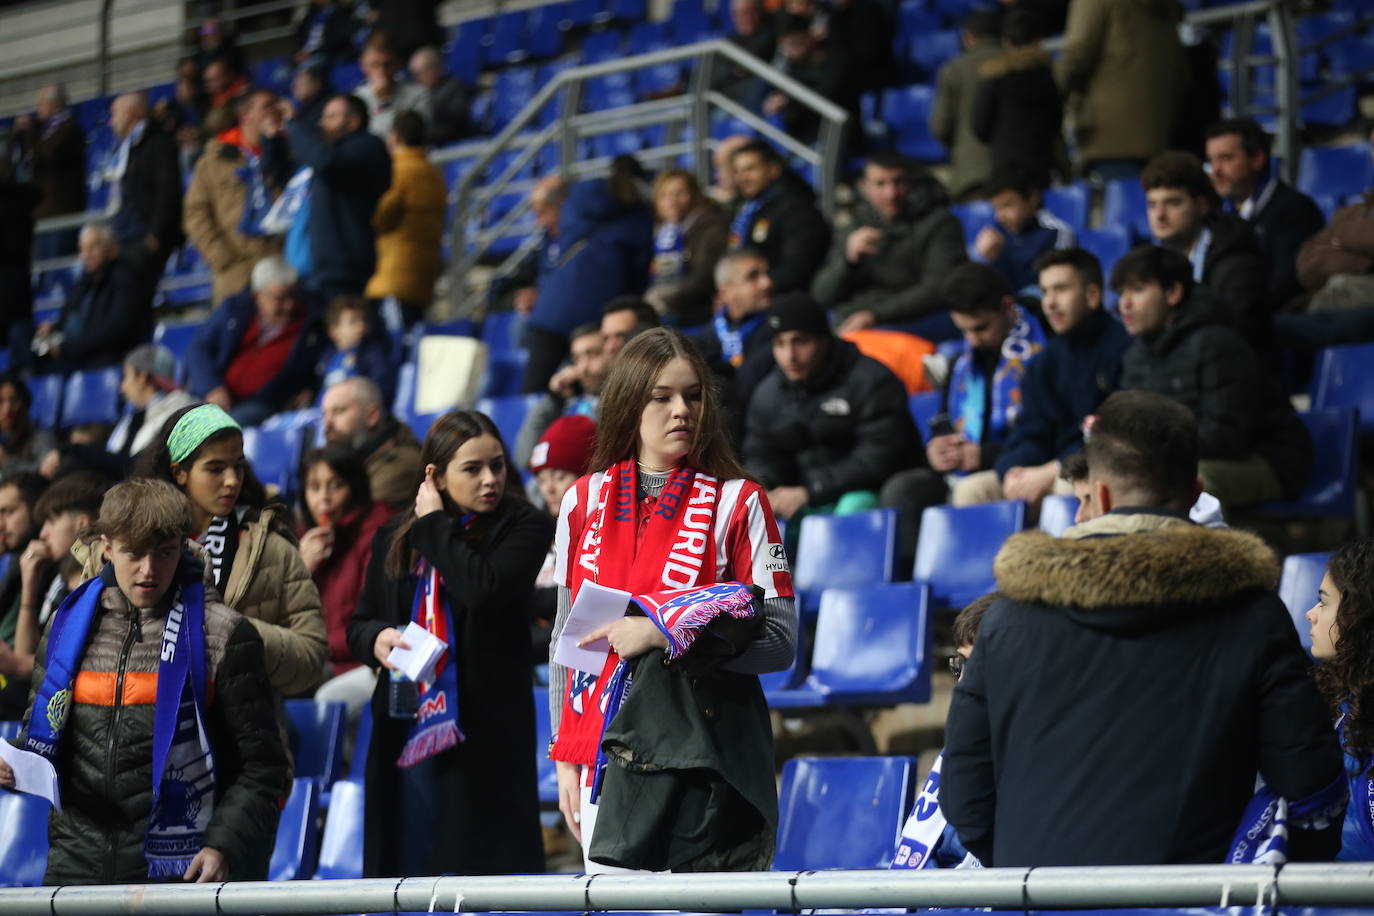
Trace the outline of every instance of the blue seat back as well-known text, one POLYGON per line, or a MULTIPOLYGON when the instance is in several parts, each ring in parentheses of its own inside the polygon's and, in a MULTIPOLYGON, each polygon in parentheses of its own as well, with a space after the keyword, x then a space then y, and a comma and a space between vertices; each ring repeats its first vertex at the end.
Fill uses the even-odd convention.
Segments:
POLYGON ((1309 195, 1324 194, 1348 195, 1361 192, 1374 183, 1374 162, 1371 158, 1368 144, 1362 142, 1343 146, 1304 147, 1299 159, 1297 187, 1309 195))
POLYGON ((1079 231, 1079 245, 1097 257, 1100 263, 1105 277, 1109 275, 1113 264, 1129 251, 1131 246, 1131 235, 1128 227, 1105 226, 1097 230, 1085 228, 1079 231))
POLYGON ((315 878, 323 879, 362 878, 363 864, 364 820, 364 783, 347 778, 336 782, 332 788, 330 804, 323 829, 315 878))
POLYGON ((307 430, 301 427, 287 426, 246 427, 243 432, 245 455, 251 463, 254 472, 262 483, 275 485, 283 494, 294 494, 297 488, 298 467, 307 430))
POLYGON ((986 201, 973 201, 967 203, 957 204, 950 207, 951 212, 959 219, 964 230, 965 242, 967 246, 971 246, 979 232, 984 228, 993 224, 995 220, 993 206, 986 201))
POLYGON ((165 347, 172 352, 177 361, 178 371, 178 380, 184 380, 186 371, 185 357, 194 338, 202 325, 198 322, 167 323, 157 324, 154 332, 153 341, 165 347))
POLYGON ((1079 506, 1078 500, 1072 495, 1049 494, 1042 500, 1039 519, 1039 529, 1054 536, 1059 536, 1063 531, 1072 526, 1079 506))
POLYGON ((1003 501, 968 507, 939 506, 927 508, 923 514, 915 561, 913 580, 930 585, 932 602, 938 607, 962 607, 981 595, 994 590, 993 560, 1004 541, 1024 526, 1026 504, 1021 501, 1003 501))
POLYGON ((901 582, 848 589, 828 589, 822 594, 808 684, 829 702, 874 705, 926 702, 930 696, 930 670, 928 664, 928 588, 922 584, 901 582))
POLYGON ((398 371, 396 393, 394 397, 392 411, 394 416, 407 421, 413 416, 417 384, 417 363, 413 361, 408 361, 401 364, 398 371))
POLYGON ((35 375, 27 381, 32 399, 30 410, 30 417, 37 426, 50 429, 55 428, 58 424, 64 387, 64 380, 62 375, 35 375))
POLYGON ((442 415, 442 411, 423 414, 413 415, 407 419, 412 431, 422 444, 430 428, 437 418, 442 415))
POLYGON ((888 582, 892 580, 897 520, 896 510, 878 509, 846 516, 809 515, 802 520, 793 572, 794 585, 802 592, 815 592, 825 588, 858 586, 888 582))
POLYGON ((5 720, 0 722, 0 740, 10 740, 16 738, 21 734, 23 727, 23 722, 20 720, 5 720))
POLYGON ((1047 189, 1043 196, 1043 206, 1056 216, 1068 223, 1078 232, 1088 226, 1090 207, 1090 198, 1089 189, 1082 183, 1047 189))
POLYGON ((543 395, 539 394, 518 394, 501 397, 479 399, 474 408, 489 417, 496 426, 508 450, 512 450, 528 413, 543 395))
POLYGON ((47 862, 48 844, 47 823, 51 806, 47 801, 36 796, 12 792, 0 792, 0 887, 42 886, 47 862))
POLYGON ((1320 352, 1315 373, 1311 404, 1313 409, 1342 407, 1358 409, 1360 415, 1360 427, 1365 432, 1374 431, 1374 343, 1327 347, 1320 352))
POLYGON ((508 350, 503 352, 493 350, 489 354, 485 377, 482 384, 481 397, 492 398, 519 394, 523 383, 524 373, 528 355, 525 350, 508 350))
POLYGON ((288 736, 295 764, 295 776, 317 779, 325 787, 331 786, 341 774, 344 736, 346 720, 346 705, 341 702, 318 702, 308 699, 285 700, 288 736))
POLYGON ((1310 652, 1311 648, 1310 628, 1304 614, 1317 602, 1317 593, 1331 555, 1330 553, 1293 554, 1284 559, 1278 595, 1287 608, 1296 628, 1303 648, 1310 652))
POLYGON ((1297 500, 1265 503, 1256 508, 1265 514, 1354 519, 1357 495, 1358 449, 1357 411, 1347 408, 1329 408, 1298 414, 1307 427, 1315 447, 1313 468, 1307 485, 1297 500))
MULTIPOLYGON (((346 778, 361 781, 365 778, 368 755, 373 727, 373 715, 370 699, 363 707, 357 723, 352 754, 349 764, 346 778)), ((340 783, 336 782, 335 787, 340 783)))
POLYGON ((1114 229, 1127 232, 1137 237, 1148 237, 1149 234, 1145 193, 1137 179, 1115 179, 1107 182, 1104 190, 1102 224, 1102 229, 1114 229))
POLYGON ((93 423, 112 424, 118 420, 120 399, 119 389, 123 371, 118 366, 74 372, 67 379, 62 405, 60 425, 64 428, 93 423))
POLYGON ((272 881, 282 881, 308 879, 313 875, 318 854, 319 841, 318 820, 320 786, 313 778, 296 778, 286 805, 281 812, 267 878, 272 881))
POLYGON ((533 686, 533 700, 535 712, 536 732, 536 761, 539 799, 545 804, 558 802, 558 791, 556 767, 553 761, 549 759, 547 751, 552 734, 549 689, 547 685, 533 686))
POLYGON ((909 757, 843 757, 839 758, 793 758, 784 765, 780 794, 778 835, 773 871, 789 871, 825 869, 887 869, 916 789, 916 761, 909 757))

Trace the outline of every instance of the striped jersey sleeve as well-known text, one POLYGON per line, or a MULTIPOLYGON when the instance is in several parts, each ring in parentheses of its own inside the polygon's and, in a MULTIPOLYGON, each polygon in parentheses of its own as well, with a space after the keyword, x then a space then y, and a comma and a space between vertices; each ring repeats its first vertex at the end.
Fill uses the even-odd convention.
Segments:
POLYGON ((756 585, 764 590, 764 599, 790 598, 794 595, 790 571, 777 522, 761 488, 751 481, 736 479, 724 483, 717 513, 717 563, 723 580, 733 580, 756 585))

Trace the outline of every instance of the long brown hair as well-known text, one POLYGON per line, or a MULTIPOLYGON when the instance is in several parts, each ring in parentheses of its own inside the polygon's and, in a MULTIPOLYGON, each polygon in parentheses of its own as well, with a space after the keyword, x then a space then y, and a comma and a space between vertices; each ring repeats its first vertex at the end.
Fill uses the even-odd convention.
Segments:
MULTIPOLYGON (((506 479, 500 503, 493 512, 479 517, 470 530, 472 538, 480 538, 490 518, 502 512, 512 502, 524 499, 518 484, 518 475, 511 461, 509 451, 493 421, 483 413, 473 410, 455 410, 440 416, 429 429, 423 444, 420 459, 420 468, 434 464, 436 477, 442 476, 458 451, 467 441, 488 434, 500 443, 505 461, 506 479), (511 483, 512 474, 516 475, 517 484, 513 487, 511 483)), ((391 538, 385 564, 387 575, 398 579, 406 576, 414 566, 416 557, 408 542, 408 534, 416 518, 413 505, 406 512, 391 538)), ((456 517, 459 510, 447 492, 441 492, 446 514, 456 517)), ((422 480, 418 479, 414 482, 417 488, 422 480)))
POLYGON ((1338 716, 1344 703, 1347 712, 1343 728, 1344 749, 1365 766, 1370 767, 1374 757, 1374 539, 1362 538, 1340 548, 1330 559, 1327 570, 1333 585, 1341 594, 1334 623, 1339 635, 1335 645, 1335 657, 1317 664, 1314 674, 1318 688, 1338 716))
POLYGON ((678 330, 667 328, 656 328, 640 333, 628 342, 612 361, 601 395, 601 412, 595 453, 590 466, 594 470, 604 470, 625 459, 637 457, 641 417, 664 366, 675 358, 685 359, 699 379, 702 391, 701 403, 693 430, 690 450, 683 463, 723 481, 747 476, 732 448, 722 425, 718 391, 709 368, 696 347, 678 330))

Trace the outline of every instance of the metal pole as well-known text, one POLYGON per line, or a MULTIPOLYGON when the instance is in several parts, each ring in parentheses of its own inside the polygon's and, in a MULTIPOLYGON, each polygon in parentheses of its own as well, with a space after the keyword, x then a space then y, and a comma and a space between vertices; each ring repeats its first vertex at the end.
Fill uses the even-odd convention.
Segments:
POLYGON ((110 25, 114 0, 102 0, 99 25, 98 52, 98 75, 99 97, 107 101, 110 87, 109 45, 110 41, 110 25))
POLYGON ((1277 110, 1277 130, 1275 154, 1281 158, 1282 179, 1291 183, 1296 179, 1298 152, 1296 138, 1300 107, 1297 73, 1299 62, 1296 35, 1292 16, 1284 5, 1276 2, 1267 13, 1276 65, 1275 99, 1277 110))
POLYGON ((1299 906, 1374 906, 1374 868, 1367 864, 1292 864, 1281 867, 1218 865, 902 871, 863 871, 459 877, 176 885, 0 889, 0 915, 43 912, 58 916, 106 914, 205 914, 266 914, 270 916, 408 911, 487 912, 622 910, 740 911, 747 908, 784 910, 874 907, 996 907, 1040 909, 1286 905, 1299 906))

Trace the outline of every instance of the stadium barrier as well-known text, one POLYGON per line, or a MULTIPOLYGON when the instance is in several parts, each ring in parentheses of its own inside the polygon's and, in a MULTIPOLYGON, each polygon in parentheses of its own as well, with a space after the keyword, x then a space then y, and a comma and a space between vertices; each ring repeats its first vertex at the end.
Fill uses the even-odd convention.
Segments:
POLYGON ((0 890, 0 915, 45 912, 58 916, 97 914, 269 914, 313 914, 435 912, 675 910, 697 912, 732 912, 762 908, 794 913, 806 909, 882 907, 988 907, 1030 910, 1107 907, 1294 906, 1374 906, 1374 868, 1367 864, 1331 864, 1012 868, 906 871, 848 871, 679 874, 493 876, 172 885, 23 888, 0 890))

